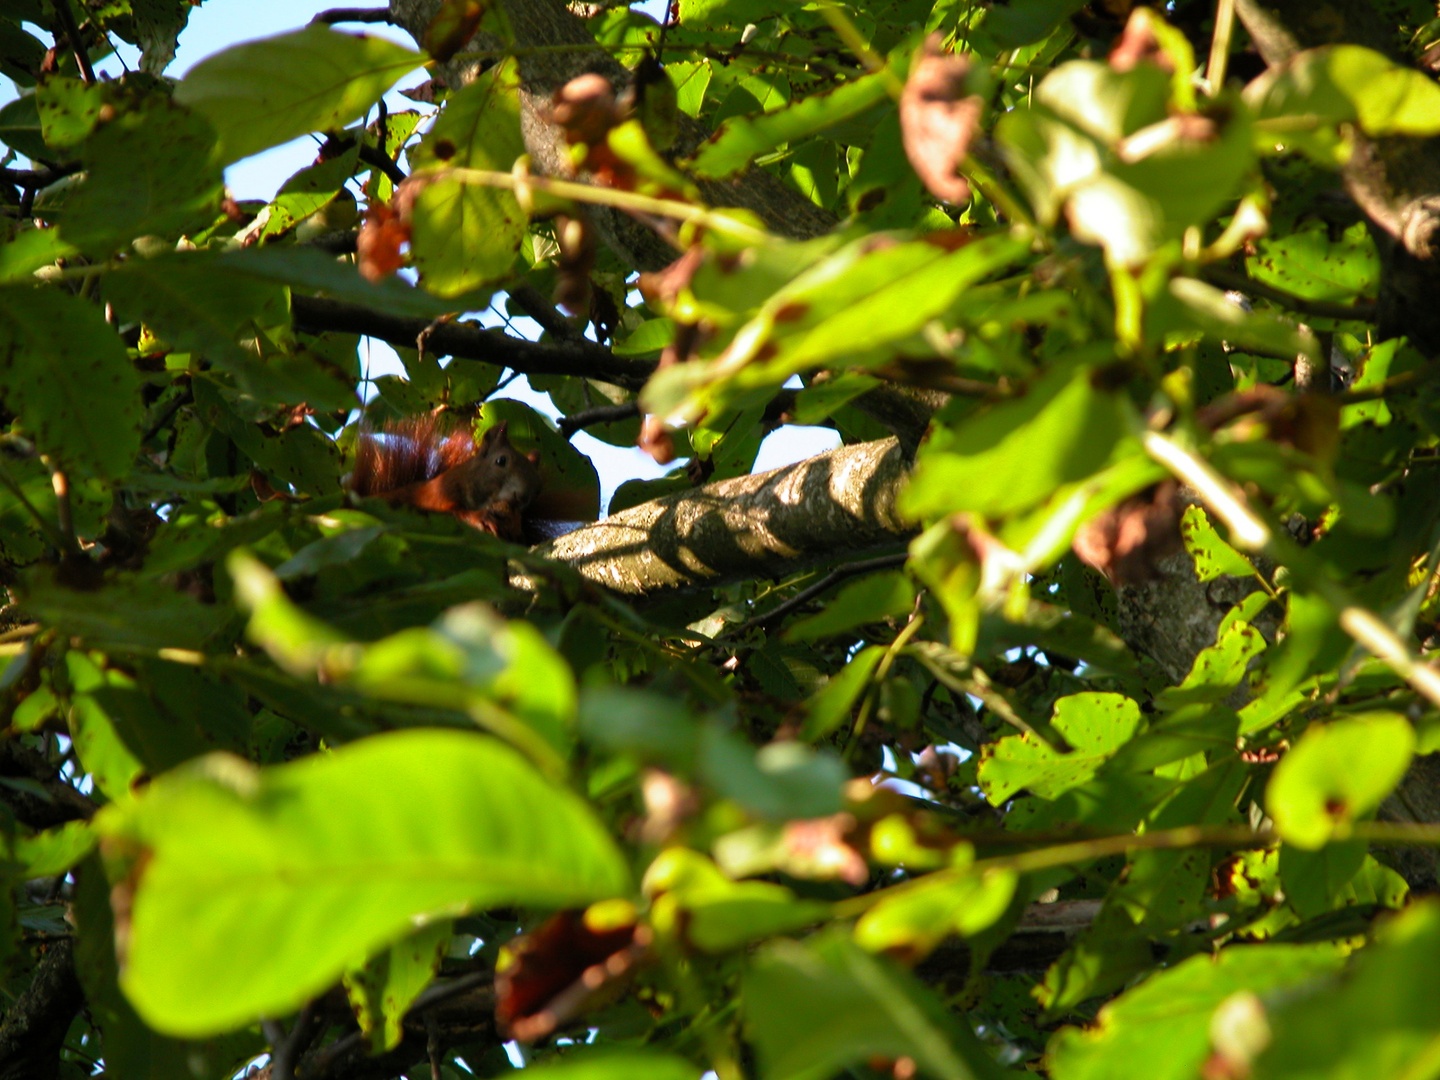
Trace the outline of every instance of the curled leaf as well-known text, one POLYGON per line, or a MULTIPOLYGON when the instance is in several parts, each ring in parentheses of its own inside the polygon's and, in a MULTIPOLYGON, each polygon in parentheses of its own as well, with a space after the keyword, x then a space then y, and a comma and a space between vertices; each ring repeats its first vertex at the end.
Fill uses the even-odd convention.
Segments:
POLYGON ((969 185, 956 173, 976 132, 984 102, 978 94, 966 93, 970 64, 966 57, 944 53, 939 33, 929 36, 914 60, 898 109, 906 155, 927 189, 938 198, 959 205, 970 200, 969 185))

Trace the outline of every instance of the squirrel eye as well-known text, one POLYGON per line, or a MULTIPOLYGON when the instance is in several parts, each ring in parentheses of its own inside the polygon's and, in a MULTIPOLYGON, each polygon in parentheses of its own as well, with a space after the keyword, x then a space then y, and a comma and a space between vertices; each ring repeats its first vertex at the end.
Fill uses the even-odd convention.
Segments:
POLYGON ((496 465, 502 468, 508 466, 508 456, 505 454, 500 454, 495 460, 496 465))

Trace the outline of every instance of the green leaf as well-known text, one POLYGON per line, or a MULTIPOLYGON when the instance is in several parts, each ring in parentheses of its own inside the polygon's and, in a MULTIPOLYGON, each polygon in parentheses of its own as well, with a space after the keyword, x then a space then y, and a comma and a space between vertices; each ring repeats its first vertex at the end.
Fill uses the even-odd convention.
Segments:
POLYGON ((394 277, 373 284, 362 277, 351 262, 334 258, 314 249, 296 246, 265 245, 227 253, 214 262, 215 271, 240 277, 287 285, 336 300, 364 306, 399 316, 431 319, 454 310, 453 304, 437 298, 394 277))
POLYGON ((1374 1077, 1434 1077, 1437 1073, 1436 1048, 1440 1043, 1440 1022, 1433 1007, 1433 975, 1440 962, 1440 906, 1431 898, 1417 904, 1382 925, 1372 946, 1357 953, 1350 969, 1338 979, 1310 988, 1310 992, 1272 1001, 1267 1012, 1273 1040, 1253 1064, 1256 1080, 1295 1080, 1322 1076, 1329 1080, 1367 1080, 1374 1077))
POLYGON ((104 1052, 107 1069, 124 1076, 191 1078, 201 1080, 235 1075, 249 1059, 266 1049, 263 1037, 256 1028, 201 1042, 184 1042, 159 1034, 143 1023, 119 988, 115 919, 111 903, 112 887, 122 882, 108 880, 102 858, 97 854, 86 859, 77 870, 73 916, 76 928, 75 971, 84 989, 87 1009, 104 1032, 104 1052))
POLYGON ((756 816, 772 820, 819 817, 838 812, 843 807, 842 786, 849 774, 839 757, 795 741, 776 741, 755 751, 746 741, 712 723, 703 728, 698 746, 701 776, 721 794, 735 800, 756 816))
POLYGON ((982 873, 941 871, 922 878, 893 896, 879 902, 861 917, 855 927, 855 942, 873 952, 896 951, 905 956, 922 957, 953 932, 969 937, 987 929, 1006 912, 1014 895, 1018 879, 1013 872, 1000 870, 982 873))
POLYGON ((46 145, 54 149, 70 149, 78 145, 94 130, 106 101, 105 87, 101 85, 87 86, 78 78, 55 76, 40 81, 35 92, 35 102, 41 131, 46 145))
POLYGON ((111 645, 158 649, 169 647, 192 649, 201 648, 232 619, 232 613, 215 605, 204 605, 191 595, 151 583, 124 580, 93 592, 79 592, 51 585, 32 586, 26 597, 26 610, 42 620, 93 645, 111 645))
POLYGON ((384 734, 286 765, 258 770, 237 758, 214 755, 154 780, 128 814, 111 814, 101 827, 113 834, 133 835, 153 851, 135 894, 129 958, 121 983, 140 1014, 159 1031, 197 1036, 231 1030, 261 1016, 289 1012, 333 982, 357 958, 393 940, 416 919, 507 904, 570 907, 629 892, 629 872, 607 831, 575 795, 544 780, 519 755, 485 736, 431 729, 384 734))
POLYGON ((1265 284, 1272 285, 1304 299, 1352 303, 1375 294, 1380 273, 1379 258, 1374 242, 1365 223, 1359 221, 1332 240, 1328 226, 1322 221, 1312 221, 1293 232, 1260 238, 1255 241, 1256 252, 1246 258, 1246 269, 1251 277, 1265 284))
POLYGON ((1059 485, 1086 479, 1105 465, 1126 433, 1121 405, 1113 395, 1096 387, 1091 369, 1060 366, 1045 374, 1021 397, 1003 402, 963 420, 947 431, 937 431, 922 449, 912 479, 900 498, 901 511, 913 517, 933 520, 965 509, 996 516, 1028 508, 1046 499, 1059 485))
POLYGON ((1186 549, 1194 559, 1197 578, 1204 583, 1224 575, 1248 577, 1255 573, 1253 565, 1219 536, 1203 507, 1191 505, 1185 508, 1180 524, 1182 539, 1186 549))
POLYGON ((1135 734, 1140 725, 1139 708, 1133 699, 1111 693, 1080 693, 1056 701, 1053 725, 1073 748, 1068 753, 1059 753, 1030 733, 1008 736, 983 747, 978 772, 980 787, 992 804, 998 806, 1024 787, 1040 798, 1051 799, 1092 779, 1099 767, 1135 734))
POLYGON ((104 278, 104 295, 127 319, 141 319, 175 348, 205 354, 216 362, 242 372, 259 359, 255 334, 255 324, 268 325, 284 321, 288 317, 286 298, 280 285, 232 271, 233 260, 199 252, 167 254, 152 258, 133 258, 104 278))
POLYGON ((92 658, 73 649, 66 654, 66 668, 71 688, 68 727, 84 771, 93 777, 95 785, 108 799, 118 801, 130 798, 132 784, 145 772, 143 766, 121 739, 112 719, 94 694, 106 684, 107 675, 92 658))
POLYGON ((1279 871, 1286 899, 1302 919, 1314 918, 1334 909, 1345 894, 1351 881, 1359 872, 1367 856, 1365 843, 1356 841, 1330 843, 1316 851, 1307 851, 1288 844, 1280 846, 1279 871))
POLYGON ((440 920, 415 931, 369 959, 365 964, 344 974, 344 985, 362 1033, 368 1036, 372 1053, 380 1053, 398 1047, 403 1034, 402 1022, 411 1005, 432 979, 439 966, 452 935, 453 924, 448 920, 440 920))
POLYGON ((119 337, 106 322, 100 308, 54 288, 16 286, 0 288, 0 398, 34 436, 42 452, 54 455, 65 467, 111 479, 130 471, 140 444, 140 410, 138 381, 119 337))
POLYGON ((1006 6, 990 8, 983 27, 994 34, 998 44, 1005 49, 1013 49, 1040 41, 1050 34, 1084 4, 1084 0, 1014 0, 1006 6))
POLYGON ((754 116, 731 117, 700 149, 690 166, 698 177, 716 179, 726 177, 745 167, 757 156, 782 144, 804 138, 857 115, 887 99, 887 84, 879 72, 841 84, 833 89, 801 99, 774 111, 754 116))
MULTIPOLYGON (((425 288, 442 296, 452 296, 497 282, 511 271, 525 233, 527 217, 510 191, 442 179, 425 185, 418 194, 412 213, 411 252, 425 288)), ((415 171, 452 167, 509 171, 525 150, 520 131, 518 68, 512 59, 498 63, 451 98, 431 131, 410 155, 415 171)))
MULTIPOLYGON (((950 252, 941 237, 877 248, 867 239, 850 245, 802 274, 768 301, 760 319, 736 335, 750 347, 746 334, 769 320, 773 322, 772 338, 779 351, 755 365, 751 380, 783 378, 835 358, 865 353, 910 335, 953 306, 969 287, 1022 256, 1027 247, 1007 234, 996 234, 972 241, 950 252)), ((729 356, 721 363, 735 363, 729 356)))
POLYGON ((1216 1008, 1236 993, 1265 995, 1300 986, 1338 970, 1343 964, 1343 953, 1329 945, 1271 945, 1263 948, 1235 947, 1223 950, 1218 957, 1198 955, 1155 975, 1102 1008, 1094 1026, 1084 1029, 1068 1027, 1058 1032, 1048 1046, 1047 1057, 1054 1080, 1194 1080, 1212 1053, 1211 1027, 1216 1008))
POLYGON ((1394 713, 1377 712, 1344 718, 1328 724, 1312 724, 1277 766, 1267 786, 1265 804, 1279 834, 1285 841, 1305 850, 1318 849, 1333 839, 1344 839, 1352 823, 1372 813, 1400 780, 1410 763, 1415 742, 1414 728, 1404 717, 1394 713))
POLYGON ((1215 704, 1226 700, 1234 689, 1244 680, 1252 661, 1266 649, 1268 644, 1261 633, 1247 622, 1237 621, 1222 628, 1215 645, 1207 647, 1197 655, 1190 671, 1180 686, 1166 688, 1156 697, 1156 703, 1161 709, 1172 710, 1195 704, 1215 704))
POLYGON ((1397 65, 1383 55, 1357 45, 1341 44, 1302 51, 1283 64, 1272 67, 1245 87, 1244 98, 1258 114, 1257 141, 1272 152, 1276 143, 1290 144, 1325 162, 1334 162, 1339 141, 1338 124, 1354 123, 1371 136, 1399 135, 1426 136, 1440 133, 1440 87, 1418 70, 1397 65))
POLYGON ((858 948, 843 932, 831 932, 804 942, 778 941, 760 952, 742 978, 741 999, 747 1026, 756 1048, 762 1080, 820 1080, 874 1057, 912 1057, 922 1073, 943 1080, 965 1080, 1006 1076, 973 1034, 909 974, 858 948))
POLYGON ((142 235, 156 235, 169 242, 212 222, 218 214, 223 190, 221 168, 211 160, 215 136, 206 120, 174 103, 166 94, 152 93, 132 107, 120 107, 113 118, 98 126, 81 149, 88 173, 66 205, 60 228, 63 238, 89 253, 106 254, 142 235))
POLYGON ((915 597, 914 587, 905 575, 897 571, 874 574, 847 585, 818 613, 791 624, 785 631, 786 640, 809 640, 836 635, 858 626, 905 614, 913 608, 915 597))
POLYGON ((807 741, 815 741, 829 735, 848 719, 856 701, 866 689, 885 651, 882 646, 872 645, 863 649, 848 661, 842 669, 830 677, 829 681, 814 694, 807 704, 807 717, 799 737, 807 741))
POLYGON ((58 827, 42 831, 29 836, 17 836, 7 843, 9 858, 22 867, 22 875, 26 880, 65 874, 94 848, 98 838, 89 821, 70 821, 58 827))
POLYGON ((422 56, 386 39, 342 33, 325 26, 311 26, 301 30, 238 45, 210 57, 193 67, 175 90, 175 100, 201 113, 219 134, 218 163, 225 165, 310 132, 338 129, 363 115, 401 76, 422 64, 422 56))
POLYGON ((792 932, 825 920, 832 913, 828 903, 798 900, 790 889, 768 882, 732 882, 707 857, 689 848, 673 847, 659 854, 646 872, 641 889, 653 898, 650 922, 658 934, 673 936, 682 935, 685 941, 705 952, 725 952, 767 937, 792 932))

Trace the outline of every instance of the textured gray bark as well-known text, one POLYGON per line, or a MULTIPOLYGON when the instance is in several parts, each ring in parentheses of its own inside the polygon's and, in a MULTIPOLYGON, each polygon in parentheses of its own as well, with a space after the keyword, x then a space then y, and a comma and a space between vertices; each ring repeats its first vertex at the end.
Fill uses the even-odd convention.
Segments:
POLYGON ((738 579, 782 575, 805 565, 885 547, 896 548, 915 530, 896 513, 894 503, 909 465, 897 439, 890 439, 842 447, 781 469, 721 481, 687 492, 645 503, 568 534, 536 550, 540 554, 575 567, 586 578, 618 593, 647 596, 688 586, 711 586, 738 579))

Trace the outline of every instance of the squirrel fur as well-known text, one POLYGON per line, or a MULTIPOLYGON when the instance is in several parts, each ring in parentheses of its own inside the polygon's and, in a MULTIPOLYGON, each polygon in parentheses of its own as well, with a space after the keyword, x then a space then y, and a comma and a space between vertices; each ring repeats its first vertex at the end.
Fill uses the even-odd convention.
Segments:
POLYGON ((450 429, 436 413, 389 421, 380 431, 362 430, 357 441, 355 465, 347 485, 356 495, 384 497, 393 506, 405 505, 424 511, 450 514, 463 522, 506 540, 519 541, 524 535, 522 515, 541 490, 537 453, 522 454, 509 442, 505 421, 486 430, 478 443, 466 429, 450 429))

